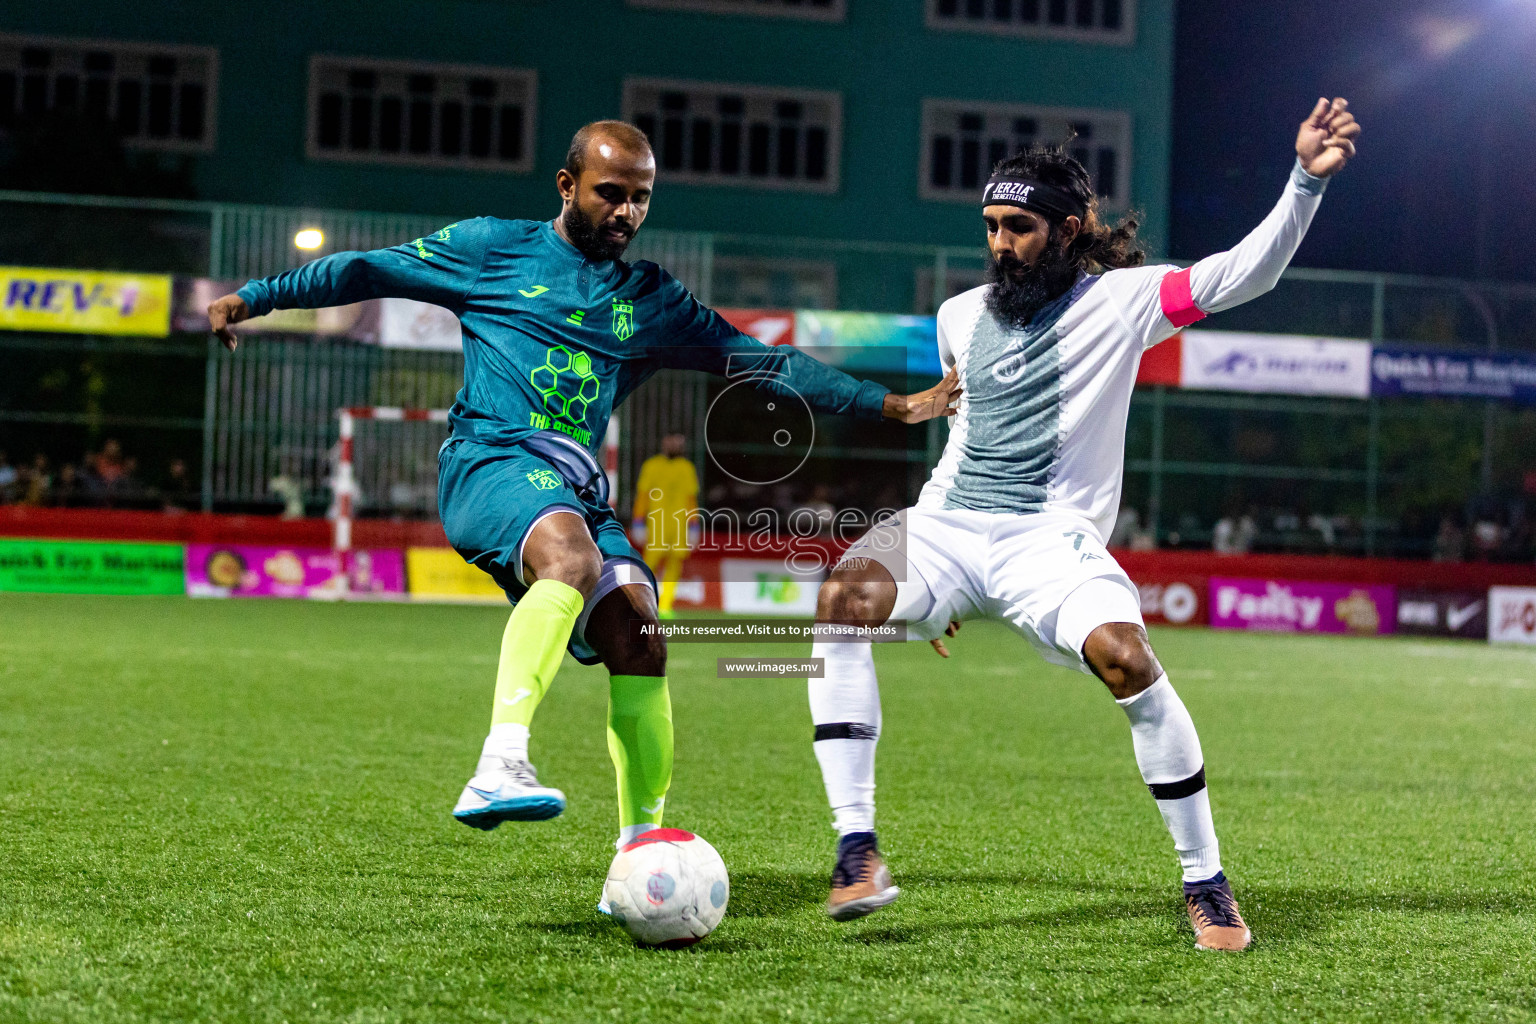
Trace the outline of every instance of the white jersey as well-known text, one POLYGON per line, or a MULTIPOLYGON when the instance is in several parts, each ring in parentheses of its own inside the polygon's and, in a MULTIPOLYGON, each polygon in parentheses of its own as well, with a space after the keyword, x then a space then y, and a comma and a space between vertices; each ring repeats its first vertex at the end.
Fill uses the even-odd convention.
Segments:
POLYGON ((1306 174, 1298 163, 1278 204, 1262 224, 1232 250, 1202 260, 1185 273, 1172 266, 1150 266, 1081 276, 1069 291, 1040 311, 1024 330, 1006 329, 985 307, 986 285, 947 300, 938 312, 938 347, 945 370, 956 365, 964 389, 942 458, 922 492, 916 507, 1021 514, 1062 511, 1086 519, 1106 540, 1116 516, 1121 492, 1126 423, 1141 354, 1199 316, 1234 306, 1271 290, 1296 250, 1319 204, 1325 181, 1306 174))

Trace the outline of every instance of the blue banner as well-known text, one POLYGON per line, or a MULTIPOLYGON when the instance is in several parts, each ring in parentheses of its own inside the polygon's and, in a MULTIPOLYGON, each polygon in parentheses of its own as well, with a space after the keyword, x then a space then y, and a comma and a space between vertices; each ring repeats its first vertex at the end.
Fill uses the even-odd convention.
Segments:
POLYGON ((1523 404, 1536 404, 1536 359, 1526 356, 1448 349, 1418 348, 1406 346, 1376 345, 1373 351, 1371 363, 1371 395, 1379 397, 1414 396, 1468 397, 1496 399, 1523 404))

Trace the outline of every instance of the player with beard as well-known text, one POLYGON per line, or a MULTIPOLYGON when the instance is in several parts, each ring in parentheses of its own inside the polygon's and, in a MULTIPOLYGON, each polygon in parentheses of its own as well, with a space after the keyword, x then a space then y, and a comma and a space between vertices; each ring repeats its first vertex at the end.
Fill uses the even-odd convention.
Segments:
MULTIPOLYGON (((938 314, 938 349, 945 368, 959 374, 964 391, 946 448, 916 507, 878 525, 850 549, 819 591, 818 622, 847 627, 905 621, 908 636, 928 640, 947 658, 942 639, 969 617, 1003 620, 1051 661, 1097 675, 1128 715, 1137 765, 1169 829, 1182 869, 1187 909, 1200 949, 1241 950, 1252 940, 1222 870, 1201 749, 1193 722, 1148 643, 1136 589, 1103 545, 1118 511, 1128 408, 1142 351, 1209 314, 1269 292, 1297 249, 1329 179, 1354 155, 1359 128, 1343 99, 1320 100, 1296 137, 1297 162, 1276 208, 1239 246, 1182 270, 1167 266, 1143 267, 1134 218, 1110 228, 1101 221, 1088 173, 1061 149, 1035 149, 998 164, 981 199, 991 256, 990 283, 944 302, 938 314)), ((863 917, 899 895, 878 849, 874 827, 874 757, 882 718, 871 642, 832 628, 812 650, 824 663, 824 678, 808 681, 817 755, 840 839, 827 911, 838 920, 863 917)))
POLYGON ((246 285, 209 306, 210 323, 231 350, 236 344, 230 325, 277 309, 327 307, 386 297, 412 298, 450 308, 461 319, 466 378, 450 413, 451 434, 439 453, 439 509, 447 537, 464 558, 491 575, 515 604, 502 640, 490 728, 477 768, 452 813, 465 824, 488 830, 507 820, 543 820, 564 811, 564 794, 539 783, 528 760, 529 726, 568 648, 584 664, 603 663, 611 673, 608 740, 618 782, 620 844, 660 824, 674 758, 665 644, 656 627, 655 581, 608 502, 608 481, 595 456, 614 408, 659 369, 675 368, 746 377, 774 396, 798 395, 818 411, 914 423, 947 413, 956 375, 920 395, 900 396, 873 382, 856 380, 790 348, 768 348, 728 324, 655 263, 619 259, 647 216, 655 178, 655 160, 644 134, 628 123, 602 120, 577 131, 556 181, 563 209, 553 222, 474 218, 389 250, 339 253, 246 285))

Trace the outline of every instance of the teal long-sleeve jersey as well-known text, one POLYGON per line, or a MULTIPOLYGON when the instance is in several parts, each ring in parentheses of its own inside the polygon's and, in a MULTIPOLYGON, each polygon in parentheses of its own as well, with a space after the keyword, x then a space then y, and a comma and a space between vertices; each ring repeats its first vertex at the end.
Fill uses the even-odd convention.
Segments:
POLYGON ((388 249, 334 254, 281 274, 249 282, 237 292, 255 317, 277 309, 326 307, 385 297, 413 298, 450 309, 461 319, 466 377, 449 416, 453 435, 495 444, 513 444, 535 431, 554 428, 596 453, 614 407, 660 368, 689 369, 752 380, 756 387, 786 397, 797 393, 815 410, 878 419, 888 389, 871 381, 859 381, 791 348, 771 348, 738 331, 654 262, 590 261, 556 231, 554 223, 486 218, 457 222, 428 237, 388 249))

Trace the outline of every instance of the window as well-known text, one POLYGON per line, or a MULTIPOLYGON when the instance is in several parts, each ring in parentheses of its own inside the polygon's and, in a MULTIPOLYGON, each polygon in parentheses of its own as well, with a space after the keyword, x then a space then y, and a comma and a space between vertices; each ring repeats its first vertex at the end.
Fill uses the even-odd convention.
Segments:
POLYGON ((208 152, 214 148, 217 52, 210 48, 0 35, 0 128, 12 127, 22 119, 55 112, 71 112, 113 124, 124 145, 130 148, 182 152, 208 152))
POLYGON ((398 62, 316 55, 311 62, 307 153, 311 159, 524 172, 533 170, 536 73, 530 70, 398 62))
POLYGON ((1129 114, 1121 112, 925 99, 923 106, 923 149, 921 159, 919 193, 925 199, 977 202, 994 164, 1034 143, 1055 144, 1076 133, 1067 148, 1087 168, 1103 207, 1112 210, 1129 207, 1131 139, 1129 114))
POLYGON ((1133 44, 1135 37, 1135 0, 928 0, 927 25, 935 29, 986 32, 1126 45, 1133 44))
POLYGON ((758 188, 791 189, 832 193, 838 190, 841 134, 841 96, 837 93, 691 82, 632 79, 625 82, 624 108, 627 117, 648 135, 656 152, 660 177, 665 180, 715 184, 739 184, 758 188))
POLYGON ((846 15, 845 0, 627 0, 631 6, 669 10, 694 11, 713 13, 753 15, 811 20, 842 21, 846 15))
POLYGON ((718 307, 762 309, 837 309, 837 265, 824 261, 722 256, 715 256, 711 278, 711 304, 718 307))

